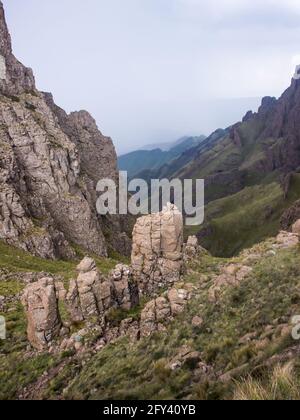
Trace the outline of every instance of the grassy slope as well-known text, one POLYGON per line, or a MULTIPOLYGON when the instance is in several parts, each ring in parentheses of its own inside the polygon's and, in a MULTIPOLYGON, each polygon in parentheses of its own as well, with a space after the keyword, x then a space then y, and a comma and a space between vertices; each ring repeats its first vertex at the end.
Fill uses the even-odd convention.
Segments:
MULTIPOLYGON (((296 174, 293 178, 287 199, 284 199, 283 192, 279 184, 275 182, 248 187, 234 195, 209 203, 206 208, 205 221, 212 227, 212 233, 207 237, 202 240, 203 246, 211 251, 213 255, 229 257, 236 254, 244 248, 249 247, 256 243, 276 234, 280 227, 280 219, 284 210, 292 205, 300 196, 300 175, 296 174)), ((197 233, 200 228, 188 228, 186 234, 197 233)))
MULTIPOLYGON (((0 316, 5 316, 6 320, 7 334, 7 340, 3 341, 0 340, 0 399, 6 399, 15 398, 19 389, 37 380, 44 372, 60 363, 66 355, 55 358, 49 355, 43 354, 33 357, 24 357, 28 343, 26 336, 26 321, 24 312, 22 306, 19 302, 12 301, 9 305, 8 312, 4 314, 0 312, 0 316)), ((24 286, 17 278, 17 272, 43 272, 62 277, 67 282, 76 275, 76 266, 80 260, 84 255, 81 250, 77 250, 78 256, 78 261, 53 261, 40 259, 29 254, 9 246, 0 241, 0 268, 7 271, 12 274, 12 278, 8 282, 0 281, 0 296, 13 297, 21 293, 24 286), (16 279, 13 278, 13 273, 16 273, 16 279)), ((108 273, 122 258, 117 257, 119 260, 99 258, 95 257, 98 268, 104 273, 108 273)))
MULTIPOLYGON (((169 325, 167 333, 158 333, 135 344, 129 344, 126 339, 108 346, 104 350, 93 356, 88 354, 84 364, 79 360, 66 353, 56 356, 27 354, 26 327, 24 314, 20 305, 12 304, 11 311, 7 315, 8 339, 0 344, 0 399, 16 398, 20 390, 38 380, 44 372, 64 363, 64 368, 56 374, 42 391, 42 398, 51 398, 90 399, 154 399, 185 398, 216 399, 234 398, 235 393, 244 392, 245 383, 238 390, 234 382, 223 384, 218 381, 204 382, 201 378, 194 375, 194 365, 185 365, 180 369, 172 372, 169 367, 170 360, 177 354, 179 348, 186 344, 196 350, 201 352, 203 361, 213 366, 215 371, 222 373, 237 367, 244 366, 237 378, 241 380, 246 375, 256 372, 255 380, 262 378, 268 379, 269 368, 266 362, 275 354, 279 354, 286 348, 294 344, 290 339, 278 337, 267 345, 263 352, 256 350, 252 344, 239 344, 240 338, 246 334, 255 332, 258 338, 262 338, 267 324, 277 327, 278 319, 287 319, 300 312, 300 276, 299 249, 279 251, 277 255, 268 257, 266 253, 272 246, 267 242, 256 248, 265 256, 255 265, 253 274, 237 289, 227 289, 219 305, 208 304, 207 294, 212 282, 212 276, 219 272, 219 264, 227 261, 209 256, 205 256, 193 266, 186 280, 199 286, 202 273, 206 275, 207 281, 202 283, 197 296, 189 305, 185 312, 169 325), (201 329, 193 328, 190 322, 195 315, 201 315, 205 322, 201 329)), ((51 272, 51 264, 55 269, 55 274, 59 273, 67 278, 73 276, 75 263, 55 263, 43 261, 1 245, 1 265, 17 271, 29 268, 51 272)), ((22 288, 16 280, 0 283, 0 294, 8 296, 20 292, 22 288)), ((298 367, 296 363, 296 378, 298 381, 298 367)))
MULTIPOLYGON (((245 122, 239 126, 237 130, 239 134, 241 145, 234 144, 227 132, 216 141, 208 141, 203 149, 199 148, 199 153, 192 156, 187 164, 175 173, 170 169, 169 177, 195 178, 199 179, 218 174, 217 180, 205 187, 205 200, 208 204, 206 208, 206 224, 209 224, 211 233, 203 240, 203 246, 210 250, 214 255, 227 257, 237 254, 242 248, 251 246, 255 243, 275 234, 279 227, 279 221, 283 211, 293 203, 293 198, 300 199, 300 184, 299 175, 295 175, 288 199, 285 201, 279 185, 279 172, 275 171, 268 173, 264 173, 257 168, 266 165, 262 163, 266 158, 266 150, 278 145, 281 139, 266 138, 262 140, 260 135, 264 128, 264 121, 257 118, 245 122), (236 182, 230 181, 226 182, 222 181, 221 173, 230 180, 232 175, 236 182), (232 196, 234 190, 243 186, 247 187, 232 196)), ((186 230, 186 235, 199 232, 198 227, 186 230)))
MULTIPOLYGON (((180 369, 172 372, 168 366, 180 347, 186 344, 201 352, 203 361, 213 366, 216 372, 224 372, 239 367, 243 367, 237 376, 239 380, 256 371, 255 378, 267 381, 272 372, 267 363, 273 355, 280 354, 287 348, 295 344, 290 337, 281 337, 279 329, 273 341, 266 345, 263 351, 257 349, 251 344, 239 344, 239 339, 246 334, 255 332, 258 338, 262 339, 267 325, 274 324, 275 331, 279 319, 288 319, 299 312, 300 294, 299 296, 300 278, 299 249, 292 251, 280 251, 275 257, 266 257, 256 265, 253 273, 240 289, 230 289, 225 293, 220 305, 210 305, 207 300, 207 291, 211 283, 207 284, 185 312, 169 326, 167 334, 157 334, 134 345, 130 345, 124 340, 109 346, 89 361, 76 377, 66 392, 67 398, 118 399, 184 399, 188 398, 205 399, 232 399, 238 387, 235 382, 223 383, 216 381, 206 382, 194 376, 194 366, 186 365, 180 369), (201 315, 206 323, 200 330, 191 326, 191 321, 194 315, 201 315)), ((211 273, 217 271, 218 260, 205 256, 205 260, 194 269, 200 272, 211 273)), ((189 277, 189 281, 198 282, 200 277, 195 273, 189 277)), ((297 361, 295 367, 296 380, 300 379, 297 361)))
MULTIPOLYGON (((34 256, 16 248, 13 248, 0 241, 0 269, 6 269, 11 272, 45 272, 54 275, 59 275, 67 279, 73 278, 76 273, 76 267, 80 261, 86 254, 80 249, 76 247, 77 260, 73 261, 66 261, 58 260, 60 261, 45 260, 34 256)), ((95 256, 92 256, 95 260, 99 269, 105 274, 112 270, 119 261, 128 262, 127 258, 117 255, 112 255, 112 258, 103 258, 95 256)))

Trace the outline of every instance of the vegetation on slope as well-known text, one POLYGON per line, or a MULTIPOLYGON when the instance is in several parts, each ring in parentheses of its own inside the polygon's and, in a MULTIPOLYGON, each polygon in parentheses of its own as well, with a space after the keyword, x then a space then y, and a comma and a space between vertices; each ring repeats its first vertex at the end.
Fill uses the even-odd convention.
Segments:
MULTIPOLYGON (((235 370, 236 379, 241 381, 272 380, 273 375, 272 358, 275 354, 274 363, 282 358, 284 364, 286 348, 290 350, 293 360, 293 342, 289 334, 282 334, 281 322, 288 322, 291 316, 299 312, 300 294, 299 295, 300 279, 299 249, 279 251, 276 256, 264 258, 255 265, 254 272, 242 285, 239 289, 230 289, 225 293, 221 303, 215 307, 207 302, 207 291, 211 283, 210 276, 217 271, 220 261, 207 256, 194 270, 187 280, 198 283, 199 279, 198 271, 207 273, 207 281, 202 284, 202 290, 186 311, 168 329, 167 334, 157 334, 136 344, 129 344, 126 340, 122 340, 106 348, 86 363, 65 391, 66 398, 119 399, 184 399, 189 398, 212 399, 230 399, 241 394, 241 385, 229 376, 228 380, 206 380, 200 376, 195 376, 195 366, 187 364, 178 370, 172 371, 169 364, 183 345, 187 345, 201 352, 203 361, 213 366, 215 372, 222 373, 235 370), (192 327, 192 318, 196 315, 201 315, 206 322, 200 330, 192 327), (253 343, 241 342, 241 338, 250 333, 258 339, 253 343)), ((291 398, 297 394, 277 393, 274 397, 291 398)), ((295 359, 294 370, 295 381, 299 379, 298 365, 295 359)), ((259 251, 266 253, 270 244, 265 243, 259 251)), ((65 370, 62 375, 68 376, 65 370)))
MULTIPOLYGON (((276 256, 264 258, 255 265, 253 274, 237 289, 233 288, 226 291, 219 305, 209 304, 207 298, 207 291, 211 283, 210 277, 217 269, 219 261, 207 256, 188 279, 194 282, 200 281, 198 271, 207 273, 207 283, 203 283, 199 295, 190 305, 187 311, 170 326, 167 334, 157 334, 134 345, 129 346, 125 340, 109 347, 89 361, 66 391, 67 398, 120 399, 186 399, 190 398, 203 399, 230 399, 238 396, 241 391, 240 386, 234 379, 271 382, 274 376, 272 364, 281 359, 285 364, 287 348, 291 353, 290 358, 294 360, 294 381, 299 380, 299 364, 296 358, 297 352, 293 357, 293 341, 289 333, 283 334, 282 322, 289 322, 292 315, 299 313, 300 296, 299 292, 300 281, 299 249, 279 251, 276 256), (178 370, 171 371, 170 362, 183 344, 201 352, 203 362, 212 366, 217 374, 231 372, 227 379, 206 380, 204 376, 195 376, 195 366, 187 364, 178 370), (204 325, 200 329, 192 327, 192 319, 196 314, 204 318, 204 325), (249 332, 257 339, 253 342, 240 340, 249 332)), ((274 396, 288 399, 299 394, 284 392, 274 396)), ((261 247, 260 252, 266 253, 270 245, 266 243, 261 247)))
MULTIPOLYGON (((83 250, 78 247, 74 247, 77 255, 77 259, 73 261, 53 260, 48 260, 36 257, 28 253, 8 245, 0 240, 0 269, 4 269, 10 272, 43 272, 64 277, 64 278, 69 279, 76 275, 76 267, 80 261, 86 254, 83 250)), ((128 262, 128 259, 119 255, 114 252, 111 256, 111 258, 103 258, 93 255, 92 256, 95 260, 99 269, 105 274, 112 270, 119 261, 128 262)))
MULTIPOLYGON (((247 187, 236 194, 212 202, 207 205, 205 211, 205 224, 200 231, 201 242, 203 246, 216 256, 230 257, 235 255, 243 249, 251 246, 267 238, 275 235, 280 229, 280 220, 284 210, 290 207, 300 196, 300 174, 295 174, 292 179, 289 191, 288 196, 284 198, 284 193, 279 183, 274 182, 247 187)), ((194 228, 187 228, 186 234, 198 233, 199 227, 194 228)))
MULTIPOLYGON (((23 251, 11 247, 0 241, 0 277, 3 272, 4 280, 0 280, 0 295, 10 300, 6 312, 1 314, 1 304, 0 307, 0 316, 4 316, 6 320, 7 340, 0 340, 0 399, 13 399, 18 397, 18 393, 27 386, 41 378, 44 372, 61 364, 68 354, 62 354, 56 357, 50 355, 45 353, 39 354, 33 352, 28 348, 28 344, 26 332, 26 317, 20 302, 20 297, 25 285, 21 279, 20 273, 38 273, 42 272, 55 276, 59 276, 67 282, 76 276, 76 266, 85 254, 80 249, 76 249, 78 260, 74 261, 54 261, 41 259, 33 256, 23 251), (4 278, 7 273, 8 275, 7 279, 4 278)), ((116 256, 119 260, 94 257, 98 267, 102 273, 107 274, 110 270, 114 268, 118 261, 126 259, 116 256)))
MULTIPOLYGON (((122 339, 108 346, 96 354, 87 353, 83 358, 70 354, 53 355, 32 353, 27 348, 24 315, 20 306, 12 302, 14 310, 8 314, 8 339, 0 344, 0 390, 1 398, 16 398, 26 386, 40 398, 95 399, 191 399, 257 399, 261 396, 270 399, 280 399, 299 398, 294 385, 299 383, 298 343, 292 340, 288 325, 293 315, 300 314, 300 277, 299 248, 274 251, 273 240, 258 245, 244 255, 231 260, 220 259, 205 255, 190 267, 185 280, 197 286, 197 293, 184 312, 169 325, 166 333, 157 333, 134 344, 122 339), (246 256, 259 255, 252 263, 253 271, 239 286, 225 289, 218 304, 209 303, 208 292, 222 265, 229 263, 241 263, 246 256), (184 345, 200 353, 202 362, 213 370, 211 374, 202 374, 191 360, 173 371, 170 364, 184 345), (204 321, 202 327, 192 327, 192 318, 200 315, 204 321), (42 378, 45 371, 53 373, 44 384, 42 378)), ((10 295, 20 292, 19 284, 14 280, 10 283, 1 283, 0 294, 10 295)))

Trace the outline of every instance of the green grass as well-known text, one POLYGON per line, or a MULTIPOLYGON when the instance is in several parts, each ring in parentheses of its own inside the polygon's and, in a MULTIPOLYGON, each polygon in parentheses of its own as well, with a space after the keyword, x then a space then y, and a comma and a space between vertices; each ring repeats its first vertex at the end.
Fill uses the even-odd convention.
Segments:
MULTIPOLYGON (((205 213, 205 226, 209 225, 211 229, 211 234, 202 239, 202 245, 210 251, 213 255, 226 257, 230 257, 240 252, 243 248, 247 248, 269 237, 276 235, 280 228, 280 219, 285 209, 291 206, 300 196, 300 176, 296 174, 293 178, 290 191, 286 200, 279 184, 275 182, 248 187, 238 193, 222 199, 217 200, 208 204, 205 213)), ((192 228, 186 228, 186 235, 198 233, 199 228, 194 227, 192 228)))
MULTIPOLYGON (((81 361, 66 352, 56 356, 27 354, 26 321, 22 306, 13 302, 8 307, 14 311, 6 313, 8 336, 0 345, 0 399, 15 399, 22 388, 34 384, 44 372, 64 361, 64 366, 51 379, 44 389, 39 390, 39 397, 47 399, 62 397, 69 399, 110 399, 114 400, 169 399, 254 399, 261 386, 266 399, 284 399, 297 398, 294 384, 299 383, 300 374, 297 365, 292 373, 284 370, 285 360, 278 367, 271 364, 272 356, 285 354, 286 350, 292 349, 295 343, 290 336, 282 336, 279 324, 288 322, 300 310, 300 248, 278 250, 274 256, 266 256, 267 251, 273 247, 270 240, 255 247, 252 252, 261 252, 262 259, 253 265, 253 272, 237 287, 225 289, 217 305, 208 302, 208 293, 216 275, 220 273, 220 264, 241 261, 242 256, 231 260, 204 255, 192 264, 185 280, 199 286, 196 296, 190 301, 184 312, 168 325, 166 333, 157 333, 136 343, 129 343, 127 339, 121 339, 93 355, 88 353, 82 366, 81 361), (184 344, 201 354, 202 361, 212 366, 215 373, 223 374, 236 369, 232 380, 222 382, 215 377, 208 378, 195 370, 195 365, 187 363, 175 371, 171 371, 170 364, 184 344), (195 315, 203 317, 204 324, 197 328, 192 326, 192 320, 195 315), (240 343, 240 339, 251 332, 256 341, 240 343), (263 351, 254 343, 267 339, 263 351), (272 333, 265 329, 268 325, 272 327, 272 333), (277 383, 273 378, 277 371, 277 383), (278 372, 289 373, 280 376, 278 372)), ((145 301, 140 306, 129 312, 118 311, 112 312, 110 322, 118 324, 127 316, 138 318, 145 301)), ((1 285, 3 294, 10 296, 20 292, 19 285, 13 280, 1 285)))
POLYGON ((75 261, 51 260, 47 260, 36 257, 28 253, 5 244, 4 242, 0 240, 0 268, 4 268, 13 273, 16 272, 45 272, 54 275, 59 275, 67 279, 73 278, 76 274, 76 267, 80 261, 84 256, 88 255, 94 258, 99 269, 103 274, 107 274, 122 260, 124 263, 129 261, 123 257, 119 259, 119 254, 114 253, 112 258, 103 258, 88 254, 80 248, 76 247, 77 258, 75 261))
MULTIPOLYGON (((0 340, 0 399, 15 399, 23 388, 39 379, 43 373, 60 362, 62 355, 52 356, 45 353, 38 355, 27 354, 27 348, 28 344, 26 332, 27 325, 26 318, 21 302, 12 298, 20 294, 25 286, 21 281, 17 280, 17 273, 24 272, 44 272, 52 275, 64 277, 67 286, 70 279, 77 276, 76 267, 79 262, 86 254, 80 249, 76 247, 77 260, 73 261, 57 261, 45 260, 31 255, 23 251, 9 246, 0 241, 0 269, 4 269, 11 274, 9 280, 5 281, 0 281, 0 295, 13 300, 9 303, 5 313, 0 313, 0 316, 5 316, 7 335, 6 340, 0 340), (13 277, 16 272, 16 278, 13 277)), ((117 254, 113 254, 113 258, 100 258, 94 255, 95 260, 100 271, 104 274, 108 274, 115 266, 119 262, 117 254)), ((68 320, 68 314, 64 305, 60 302, 60 309, 63 320, 68 320)), ((55 386, 53 390, 48 390, 50 398, 55 394, 55 386)), ((125 263, 127 259, 119 258, 125 263)))
MULTIPOLYGON (((270 358, 275 354, 280 354, 296 343, 289 337, 274 336, 263 352, 257 349, 253 343, 239 344, 239 340, 246 334, 255 332, 258 341, 263 338, 266 326, 272 324, 276 330, 276 320, 283 318, 288 319, 299 312, 299 302, 294 296, 299 293, 300 277, 299 249, 280 251, 275 257, 265 257, 255 266, 252 275, 242 283, 241 288, 231 288, 226 290, 219 305, 208 304, 207 295, 211 282, 211 274, 218 272, 218 260, 211 257, 205 257, 203 262, 193 267, 194 271, 186 280, 196 283, 205 272, 208 276, 207 282, 185 311, 169 325, 167 333, 156 334, 135 344, 130 344, 123 339, 107 347, 88 362, 86 366, 74 377, 64 397, 71 399, 232 399, 237 391, 235 380, 225 384, 217 380, 206 380, 202 377, 195 377, 194 366, 185 365, 179 370, 171 371, 169 365, 182 345, 187 345, 201 353, 203 361, 213 366, 216 372, 226 372, 237 368, 241 369, 235 379, 242 381, 258 369, 266 371, 270 358), (196 315, 202 316, 205 322, 201 329, 192 327, 191 320, 196 315)), ((272 378, 272 371, 265 377, 272 378)), ((267 242, 264 249, 268 249, 267 242)))
POLYGON ((19 391, 39 378, 48 368, 52 366, 53 361, 50 355, 44 354, 34 357, 28 357, 26 360, 23 353, 14 353, 8 356, 0 355, 0 364, 1 368, 0 373, 0 399, 3 400, 15 399, 18 395, 19 391))
POLYGON ((9 280, 11 281, 0 282, 0 296, 9 297, 7 296, 12 296, 16 295, 22 291, 23 287, 21 283, 17 280, 9 280))

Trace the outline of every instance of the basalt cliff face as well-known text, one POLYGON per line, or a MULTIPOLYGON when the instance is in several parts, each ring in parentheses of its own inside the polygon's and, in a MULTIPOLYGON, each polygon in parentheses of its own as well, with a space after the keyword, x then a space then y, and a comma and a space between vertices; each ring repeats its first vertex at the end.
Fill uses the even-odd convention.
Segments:
POLYGON ((0 1, 0 165, 0 238, 10 244, 21 248, 43 258, 71 258, 74 254, 72 244, 77 245, 94 254, 103 256, 107 255, 107 250, 110 245, 119 252, 130 253, 130 242, 122 227, 122 221, 117 217, 110 220, 99 217, 96 212, 96 183, 103 177, 117 180, 117 159, 115 150, 111 139, 103 136, 98 129, 95 121, 85 110, 67 115, 62 109, 55 105, 51 94, 39 92, 36 88, 32 70, 25 67, 15 58, 12 52, 11 40, 5 20, 3 6, 0 1), (108 225, 113 231, 113 235, 104 235, 108 225), (109 236, 114 238, 111 244, 104 237, 109 236))

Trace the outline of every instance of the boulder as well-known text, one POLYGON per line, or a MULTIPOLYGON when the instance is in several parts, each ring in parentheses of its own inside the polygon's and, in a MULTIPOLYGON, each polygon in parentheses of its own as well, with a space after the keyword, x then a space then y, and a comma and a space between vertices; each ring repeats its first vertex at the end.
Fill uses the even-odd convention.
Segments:
POLYGON ((29 341, 34 348, 38 350, 45 350, 53 340, 59 336, 61 327, 61 322, 59 314, 57 293, 54 280, 51 278, 43 278, 37 282, 29 285, 25 289, 22 298, 22 302, 26 312, 28 322, 27 333, 29 341))
POLYGON ((130 310, 139 304, 139 293, 137 284, 133 277, 131 268, 123 264, 117 265, 115 269, 111 272, 108 278, 104 277, 97 269, 95 261, 89 257, 85 257, 77 267, 79 273, 77 279, 71 281, 68 293, 66 298, 66 302, 73 322, 80 322, 96 316, 96 317, 103 318, 106 312, 113 308, 120 308, 124 310, 130 310))
POLYGON ((184 289, 180 289, 172 288, 168 293, 168 298, 170 303, 172 315, 176 316, 177 315, 183 312, 187 303, 189 297, 189 293, 184 289))
POLYGON ((141 314, 140 327, 140 331, 141 337, 148 337, 156 331, 165 331, 163 323, 170 321, 171 317, 171 309, 169 301, 165 297, 160 297, 147 303, 141 314))
POLYGON ((296 233, 292 232, 281 231, 276 238, 277 246, 279 248, 285 249, 297 246, 299 243, 299 235, 296 233))
POLYGON ((249 266, 245 266, 241 264, 231 264, 223 267, 220 275, 216 277, 212 286, 210 287, 208 295, 209 302, 216 303, 219 299, 223 289, 225 289, 228 287, 235 287, 239 286, 242 281, 248 276, 250 275, 253 270, 253 268, 249 266))
POLYGON ((129 318, 122 321, 120 327, 120 337, 124 336, 128 337, 131 342, 135 342, 139 340, 140 336, 139 322, 131 318, 129 318))
POLYGON ((73 322, 83 321, 95 316, 97 317, 105 315, 103 314, 112 307, 116 305, 114 286, 112 282, 101 275, 96 266, 95 261, 87 257, 78 265, 77 269, 79 273, 77 280, 71 281, 69 291, 66 298, 67 305, 73 322))
POLYGON ((207 251, 202 247, 199 244, 198 238, 195 236, 189 236, 187 242, 184 246, 184 260, 188 262, 188 261, 192 260, 201 255, 207 253, 207 251))
POLYGON ((133 233, 132 265, 134 277, 138 282, 141 293, 153 294, 158 288, 172 286, 175 282, 179 280, 183 272, 183 219, 182 215, 174 205, 168 204, 160 213, 154 214, 139 218, 134 228, 133 233))
POLYGON ((139 304, 139 291, 137 283, 134 279, 133 276, 131 267, 126 265, 120 264, 110 273, 110 278, 114 285, 115 291, 115 295, 117 302, 117 306, 125 310, 129 310, 133 308, 139 304))
POLYGON ((177 354, 172 360, 169 365, 171 370, 176 370, 180 368, 186 363, 198 365, 196 364, 200 362, 201 356, 199 352, 193 350, 193 349, 186 345, 184 345, 179 349, 177 354))
POLYGON ((300 236, 300 219, 298 220, 293 224, 292 229, 292 233, 296 234, 300 236))
POLYGON ((140 331, 141 337, 149 337, 154 332, 157 330, 156 311, 156 304, 155 300, 148 302, 144 308, 141 314, 140 325, 140 331))
POLYGON ((80 273, 86 273, 96 269, 96 265, 95 261, 91 258, 87 257, 85 257, 80 263, 77 267, 77 271, 80 273))
POLYGON ((198 316, 195 316, 192 320, 192 326, 196 328, 201 328, 203 326, 204 322, 203 318, 198 316))

